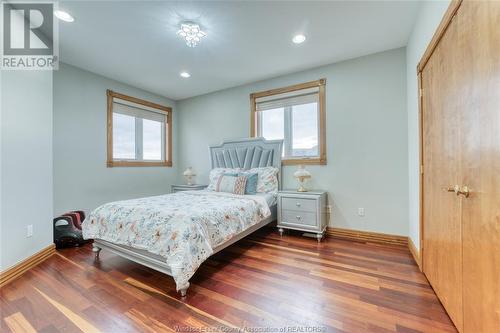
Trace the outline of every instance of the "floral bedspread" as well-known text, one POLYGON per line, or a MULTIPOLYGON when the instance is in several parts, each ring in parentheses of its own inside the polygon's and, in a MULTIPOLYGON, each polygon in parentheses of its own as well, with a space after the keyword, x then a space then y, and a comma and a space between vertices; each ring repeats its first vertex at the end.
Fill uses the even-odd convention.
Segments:
POLYGON ((271 214, 265 199, 261 196, 247 195, 239 195, 208 191, 185 191, 171 194, 107 203, 94 210, 82 224, 84 239, 99 239, 144 250, 166 257, 178 290, 186 286, 189 280, 201 264, 212 254, 215 247, 262 220, 271 214))

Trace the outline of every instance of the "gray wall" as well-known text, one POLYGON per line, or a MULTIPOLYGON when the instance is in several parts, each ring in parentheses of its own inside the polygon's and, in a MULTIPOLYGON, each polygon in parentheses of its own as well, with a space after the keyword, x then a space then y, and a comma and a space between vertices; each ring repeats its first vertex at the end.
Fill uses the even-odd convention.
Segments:
POLYGON ((416 22, 409 40, 406 51, 407 71, 407 101, 408 123, 408 138, 409 192, 409 236, 418 250, 419 248, 420 229, 419 224, 420 213, 419 210, 419 131, 418 108, 418 84, 416 67, 426 49, 450 2, 449 0, 442 1, 428 1, 422 2, 417 18, 416 22))
POLYGON ((53 194, 52 171, 52 88, 53 80, 51 71, 1 71, 1 90, 0 153, 1 157, 0 176, 1 181, 0 208, 1 237, 0 242, 0 270, 4 270, 39 251, 52 243, 53 194), (29 224, 33 224, 33 236, 28 239, 26 231, 29 224))
POLYGON ((175 108, 175 102, 167 99, 72 66, 61 63, 60 69, 54 73, 54 213, 58 215, 71 209, 83 209, 87 212, 106 202, 124 199, 168 193, 173 182, 177 175, 177 150, 175 145, 177 138, 178 115, 175 108), (171 107, 173 108, 173 167, 128 167, 106 168, 106 89, 111 89, 115 91, 171 107))
MULTIPOLYGON (((176 102, 180 120, 178 129, 179 175, 185 167, 192 166, 198 174, 197 181, 201 183, 207 182, 209 169, 208 145, 220 143, 223 139, 248 137, 250 113, 249 93, 323 78, 327 79, 326 91, 327 133, 327 165, 306 167, 313 173, 311 187, 328 190, 333 207, 333 215, 329 225, 337 227, 404 235, 408 235, 408 175, 406 91, 406 72, 405 49, 401 48, 280 77, 188 99, 176 102), (358 207, 365 207, 366 217, 359 217, 357 213, 358 207)), ((292 174, 297 167, 286 167, 284 173, 284 187, 296 187, 292 174)))

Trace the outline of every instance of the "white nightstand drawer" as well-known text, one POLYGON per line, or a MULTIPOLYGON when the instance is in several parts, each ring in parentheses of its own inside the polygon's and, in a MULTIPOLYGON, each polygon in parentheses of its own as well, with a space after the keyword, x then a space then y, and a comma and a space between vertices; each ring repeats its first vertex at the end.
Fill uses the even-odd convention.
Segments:
POLYGON ((315 199, 298 198, 288 197, 282 197, 281 200, 281 206, 282 210, 293 210, 307 212, 316 212, 317 210, 317 200, 315 199))
POLYGON ((328 224, 326 211, 327 199, 327 193, 324 191, 316 191, 300 192, 292 190, 280 190, 278 193, 278 217, 277 226, 281 236, 285 229, 290 229, 302 231, 309 233, 316 233, 316 237, 320 242, 328 224))
POLYGON ((314 227, 317 226, 318 221, 316 213, 314 212, 295 211, 291 210, 282 210, 281 219, 281 224, 301 225, 314 227))

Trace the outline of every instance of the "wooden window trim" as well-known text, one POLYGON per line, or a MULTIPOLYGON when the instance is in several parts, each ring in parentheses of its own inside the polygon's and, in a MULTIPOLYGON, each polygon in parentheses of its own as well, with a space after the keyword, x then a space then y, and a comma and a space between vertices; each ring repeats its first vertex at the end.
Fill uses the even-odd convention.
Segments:
POLYGON ((112 91, 108 89, 106 92, 107 96, 107 167, 170 167, 173 165, 172 160, 172 108, 137 98, 112 91), (113 99, 115 98, 125 100, 137 104, 163 111, 167 120, 165 124, 165 161, 133 161, 113 160, 113 99))
POLYGON ((250 126, 250 137, 257 137, 257 122, 256 99, 259 98, 269 96, 301 90, 309 88, 319 87, 319 157, 311 158, 285 158, 281 161, 283 165, 297 165, 301 164, 314 165, 327 165, 326 152, 326 110, 325 91, 326 79, 323 78, 318 80, 307 82, 286 87, 273 89, 250 94, 251 115, 250 126))

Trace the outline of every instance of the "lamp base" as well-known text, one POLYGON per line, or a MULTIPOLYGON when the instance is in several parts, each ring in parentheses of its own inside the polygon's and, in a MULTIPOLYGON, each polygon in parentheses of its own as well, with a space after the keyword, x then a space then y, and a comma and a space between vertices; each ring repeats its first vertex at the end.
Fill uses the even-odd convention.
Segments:
POLYGON ((296 190, 299 192, 307 192, 307 190, 304 186, 306 182, 306 180, 310 178, 310 176, 298 176, 297 179, 299 184, 299 188, 296 190))

